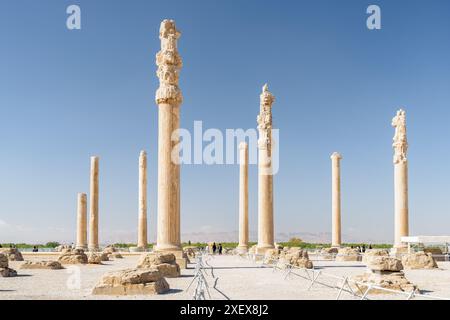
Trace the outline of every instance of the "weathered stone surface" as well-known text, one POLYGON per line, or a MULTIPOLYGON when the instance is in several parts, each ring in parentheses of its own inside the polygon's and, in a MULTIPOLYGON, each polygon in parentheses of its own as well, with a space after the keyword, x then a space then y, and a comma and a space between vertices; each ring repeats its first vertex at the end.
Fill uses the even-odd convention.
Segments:
POLYGON ((69 251, 73 248, 69 245, 60 245, 54 248, 55 253, 56 252, 67 252, 67 250, 69 251))
POLYGON ((0 268, 7 268, 9 264, 9 261, 7 255, 3 254, 5 253, 0 253, 0 268))
POLYGON ((102 262, 105 261, 109 261, 109 254, 105 253, 101 253, 100 256, 100 258, 102 262))
POLYGON ((164 263, 162 264, 156 265, 157 270, 161 272, 161 274, 165 277, 172 278, 179 277, 180 275, 180 266, 179 268, 178 264, 172 264, 164 263))
POLYGON ((91 264, 102 264, 102 256, 104 254, 93 252, 89 252, 87 256, 88 258, 88 263, 91 264))
POLYGON ((13 277, 17 276, 17 272, 15 270, 11 269, 8 267, 9 263, 8 257, 6 254, 2 253, 0 253, 0 276, 3 277, 13 277))
POLYGON ((346 247, 344 248, 339 248, 338 253, 336 256, 335 262, 336 261, 361 261, 362 259, 361 255, 360 255, 358 250, 356 249, 346 247))
POLYGON ((322 248, 320 252, 322 253, 320 254, 337 254, 339 250, 339 248, 337 247, 329 247, 327 248, 322 248))
POLYGON ((408 254, 407 254, 402 257, 402 262, 406 270, 407 269, 429 269, 438 268, 438 266, 431 253, 426 253, 422 251, 414 253, 408 254))
POLYGON ((176 259, 175 255, 171 253, 154 252, 152 253, 142 254, 138 262, 138 268, 148 268, 152 265, 156 265, 164 263, 173 263, 177 260, 176 259))
POLYGON ((309 260, 309 256, 307 251, 300 248, 294 247, 293 247, 286 250, 281 251, 279 257, 281 263, 284 264, 288 264, 296 267, 312 269, 313 265, 312 261, 309 260))
POLYGON ((93 290, 93 295, 137 295, 158 294, 166 292, 169 290, 169 285, 162 275, 161 272, 156 269, 126 269, 126 270, 110 272, 105 274, 97 284, 93 290))
POLYGON ((22 269, 48 269, 53 270, 64 269, 60 262, 56 261, 26 261, 19 267, 22 269))
POLYGON ((198 252, 198 248, 197 248, 193 246, 188 246, 183 248, 183 252, 187 255, 187 257, 191 259, 195 258, 196 252, 198 252))
POLYGON ((0 253, 2 253, 6 255, 10 262, 11 261, 24 261, 23 257, 20 251, 16 248, 2 248, 1 250, 0 248, 0 253))
MULTIPOLYGON (((383 272, 369 271, 364 274, 352 277, 352 280, 358 281, 364 284, 358 284, 359 288, 363 291, 367 289, 369 284, 375 285, 384 288, 408 292, 418 290, 417 286, 408 281, 405 276, 403 272, 383 272)), ((388 294, 389 292, 378 289, 371 289, 370 293, 375 294, 379 293, 388 294)))
POLYGON ((75 249, 71 251, 64 253, 58 258, 58 261, 62 264, 87 264, 88 262, 88 258, 84 251, 80 249, 75 249))
POLYGON ((180 270, 180 266, 177 264, 175 255, 171 253, 166 253, 157 252, 153 253, 142 254, 138 262, 137 268, 140 269, 155 269, 155 268, 161 272, 162 276, 167 277, 179 277, 181 273, 180 270))
POLYGON ((264 263, 269 264, 277 263, 279 256, 279 250, 277 249, 268 249, 265 251, 264 258, 264 263))
POLYGON ((272 147, 273 149, 272 132, 273 125, 272 118, 272 108, 275 98, 273 94, 269 91, 267 83, 265 84, 260 95, 260 112, 257 117, 258 139, 258 242, 256 252, 265 252, 265 250, 274 248, 274 233, 273 204, 273 170, 272 147))
POLYGON ((111 259, 123 259, 123 256, 118 252, 114 252, 107 255, 107 257, 111 259))
POLYGON ((118 252, 118 248, 117 250, 113 245, 108 245, 103 251, 103 253, 110 254, 114 252, 118 252))
POLYGON ((393 257, 385 256, 379 256, 373 255, 375 256, 368 256, 365 261, 369 269, 370 269, 374 271, 388 271, 397 272, 403 270, 403 267, 402 262, 398 259, 393 257))
POLYGON ((10 268, 6 267, 7 268, 0 268, 0 276, 3 277, 13 277, 17 276, 17 272, 14 270, 10 268))
POLYGON ((362 259, 362 261, 366 263, 367 259, 370 259, 371 257, 378 256, 389 256, 389 251, 386 249, 369 249, 363 254, 362 259))
POLYGON ((332 260, 338 252, 338 248, 336 247, 330 247, 326 248, 322 248, 320 251, 316 252, 320 257, 322 259, 332 260))

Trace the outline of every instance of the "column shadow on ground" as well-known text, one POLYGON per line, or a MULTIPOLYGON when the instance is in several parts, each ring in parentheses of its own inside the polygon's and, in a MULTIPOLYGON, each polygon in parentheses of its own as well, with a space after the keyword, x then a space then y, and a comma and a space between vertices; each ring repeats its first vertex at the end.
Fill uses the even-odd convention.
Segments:
POLYGON ((161 293, 161 295, 165 295, 179 293, 185 291, 181 289, 169 289, 167 292, 163 293, 161 293))

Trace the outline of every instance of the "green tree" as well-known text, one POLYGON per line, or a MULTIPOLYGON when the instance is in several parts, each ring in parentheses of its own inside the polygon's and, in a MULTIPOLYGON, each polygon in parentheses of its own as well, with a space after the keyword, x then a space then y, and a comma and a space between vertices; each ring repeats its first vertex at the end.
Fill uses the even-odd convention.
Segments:
POLYGON ((55 248, 59 246, 61 244, 58 242, 55 241, 51 242, 46 243, 46 245, 45 246, 49 248, 55 248))

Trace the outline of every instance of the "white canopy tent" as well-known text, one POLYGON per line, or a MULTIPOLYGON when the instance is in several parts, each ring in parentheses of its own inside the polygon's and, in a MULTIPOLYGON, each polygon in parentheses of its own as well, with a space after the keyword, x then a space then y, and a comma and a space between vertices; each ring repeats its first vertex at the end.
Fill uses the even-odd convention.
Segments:
POLYGON ((409 236, 407 237, 401 237, 402 242, 407 244, 408 246, 408 252, 410 252, 411 246, 411 244, 416 244, 422 246, 426 245, 427 244, 437 244, 444 245, 445 247, 445 253, 448 253, 448 247, 450 243, 450 236, 409 236))

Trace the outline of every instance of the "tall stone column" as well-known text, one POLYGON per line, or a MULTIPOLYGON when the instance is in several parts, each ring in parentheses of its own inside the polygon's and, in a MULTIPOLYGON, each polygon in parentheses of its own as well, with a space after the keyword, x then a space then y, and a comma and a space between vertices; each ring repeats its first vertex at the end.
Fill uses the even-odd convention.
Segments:
POLYGON ((248 219, 248 144, 242 141, 239 145, 240 172, 239 187, 239 244, 237 248, 238 252, 243 253, 248 251, 249 232, 248 219))
POLYGON ((341 178, 340 169, 340 161, 342 157, 339 153, 335 152, 331 155, 332 165, 332 247, 341 247, 341 197, 340 176, 341 178))
POLYGON ((76 248, 79 249, 87 250, 87 197, 85 193, 78 193, 77 198, 77 233, 76 248))
POLYGON ((147 155, 145 151, 141 151, 139 159, 139 208, 138 231, 138 242, 137 246, 139 251, 146 251, 148 246, 147 223, 147 155))
POLYGON ((406 249, 408 245, 401 243, 401 237, 408 236, 409 234, 408 209, 408 168, 407 151, 408 147, 406 127, 406 114, 404 110, 400 109, 392 121, 392 125, 395 129, 395 134, 393 140, 394 158, 393 156, 394 170, 394 191, 395 213, 395 234, 394 249, 406 249))
POLYGON ((95 156, 91 156, 90 181, 90 222, 89 229, 90 227, 89 240, 89 250, 94 252, 99 250, 98 231, 98 208, 99 186, 99 157, 95 156))
POLYGON ((179 136, 177 132, 179 128, 180 106, 182 102, 182 94, 178 84, 180 70, 182 66, 182 61, 177 48, 177 41, 180 35, 173 20, 164 20, 161 24, 159 37, 161 41, 161 50, 156 54, 157 74, 160 84, 156 94, 156 102, 159 108, 158 131, 158 195, 157 242, 155 250, 162 251, 181 252, 180 225, 180 176, 179 157, 176 147, 179 142, 179 136))
POLYGON ((258 237, 257 252, 262 254, 268 249, 274 248, 274 231, 273 208, 273 183, 272 160, 272 105, 274 101, 274 96, 268 91, 268 87, 265 83, 260 98, 260 113, 257 118, 259 134, 258 143, 258 237))

